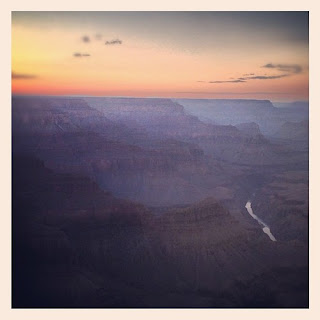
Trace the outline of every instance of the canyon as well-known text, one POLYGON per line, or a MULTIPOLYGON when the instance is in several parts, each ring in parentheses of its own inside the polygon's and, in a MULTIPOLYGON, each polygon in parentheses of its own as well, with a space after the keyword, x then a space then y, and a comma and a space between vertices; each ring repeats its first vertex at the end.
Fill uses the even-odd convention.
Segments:
POLYGON ((275 105, 266 100, 222 100, 139 98, 73 97, 32 97, 12 96, 12 158, 13 306, 23 308, 47 307, 124 308, 184 307, 241 308, 274 307, 279 308, 295 307, 308 308, 308 178, 308 107, 304 105, 275 105), (248 199, 252 200, 249 208, 270 228, 275 241, 261 230, 261 226, 247 212, 248 199))

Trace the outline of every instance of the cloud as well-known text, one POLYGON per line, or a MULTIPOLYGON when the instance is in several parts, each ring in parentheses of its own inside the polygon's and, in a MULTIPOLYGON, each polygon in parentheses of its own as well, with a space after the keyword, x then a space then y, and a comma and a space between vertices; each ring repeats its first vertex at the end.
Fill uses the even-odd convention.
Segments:
POLYGON ((118 39, 112 39, 114 40, 107 41, 106 40, 105 45, 120 45, 122 44, 122 40, 118 39))
POLYGON ((28 74, 18 73, 12 72, 12 79, 33 79, 37 78, 37 75, 33 74, 28 74))
POLYGON ((84 36, 81 38, 83 42, 88 43, 90 42, 90 40, 89 36, 84 36))
POLYGON ((290 74, 280 74, 282 75, 278 75, 264 76, 266 75, 262 76, 256 76, 248 77, 245 79, 250 80, 264 80, 273 79, 277 79, 290 76, 290 74))
POLYGON ((95 35, 95 39, 97 40, 101 40, 102 39, 102 35, 98 33, 95 35))
POLYGON ((275 64, 269 63, 261 67, 264 68, 266 68, 277 69, 278 71, 287 72, 295 74, 298 74, 302 72, 302 68, 300 65, 294 64, 275 64))
POLYGON ((243 76, 242 77, 234 78, 228 78, 232 80, 226 80, 206 81, 196 81, 199 82, 210 83, 214 84, 227 83, 242 83, 247 82, 253 80, 263 80, 278 79, 291 76, 294 74, 298 74, 302 72, 304 70, 303 69, 300 65, 296 64, 276 64, 268 63, 260 68, 277 69, 275 70, 280 71, 283 73, 276 75, 267 75, 266 73, 263 75, 256 75, 253 73, 249 73, 243 74, 243 76))
POLYGON ((221 80, 217 81, 210 81, 207 83, 242 83, 247 81, 242 78, 238 78, 238 79, 233 80, 219 81, 221 80))
MULTIPOLYGON (((258 76, 240 77, 236 79, 230 80, 225 80, 209 81, 205 83, 208 83, 216 84, 225 83, 243 83, 252 80, 262 80, 277 79, 290 76, 290 74, 283 74, 279 75, 272 75, 268 76, 266 75, 258 76)), ((197 82, 201 82, 200 81, 197 81, 197 82)), ((204 82, 205 81, 201 81, 202 82, 204 82)))
POLYGON ((80 57, 90 57, 91 55, 87 53, 82 53, 84 54, 77 52, 73 54, 73 56, 78 58, 78 57, 82 58, 80 57))

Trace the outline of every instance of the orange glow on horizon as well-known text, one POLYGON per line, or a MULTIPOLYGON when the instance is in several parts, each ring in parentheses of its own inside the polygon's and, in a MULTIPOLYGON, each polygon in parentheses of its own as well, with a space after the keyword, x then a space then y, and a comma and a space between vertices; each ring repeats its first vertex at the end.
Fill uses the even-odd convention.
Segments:
POLYGON ((81 41, 82 30, 74 28, 53 28, 46 30, 32 26, 12 25, 12 72, 16 75, 12 80, 12 94, 41 95, 69 95, 126 96, 146 97, 150 96, 200 98, 250 98, 292 100, 308 100, 308 48, 268 44, 269 51, 263 50, 259 46, 253 50, 253 43, 236 42, 233 51, 228 46, 217 49, 213 47, 202 51, 192 52, 158 44, 152 41, 132 36, 124 33, 118 36, 125 40, 122 45, 106 46, 101 42, 92 40, 89 44, 81 41), (262 80, 252 79, 236 83, 231 80, 244 78, 246 73, 258 76, 277 76, 284 73, 276 69, 261 68, 270 61, 277 64, 284 61, 289 65, 299 65, 303 68, 301 72, 280 78, 262 80), (73 57, 76 52, 91 54, 87 57, 73 57), (222 83, 208 83, 215 80, 222 83))

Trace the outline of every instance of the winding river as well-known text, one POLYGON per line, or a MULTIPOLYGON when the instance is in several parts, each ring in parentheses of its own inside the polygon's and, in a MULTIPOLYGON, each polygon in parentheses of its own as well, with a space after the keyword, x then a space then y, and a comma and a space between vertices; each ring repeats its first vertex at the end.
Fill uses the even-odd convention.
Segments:
POLYGON ((245 206, 245 207, 252 218, 258 221, 258 222, 263 228, 262 227, 263 232, 267 234, 272 241, 276 241, 275 237, 273 235, 270 230, 270 229, 259 217, 254 214, 251 206, 251 202, 252 201, 248 200, 245 206))

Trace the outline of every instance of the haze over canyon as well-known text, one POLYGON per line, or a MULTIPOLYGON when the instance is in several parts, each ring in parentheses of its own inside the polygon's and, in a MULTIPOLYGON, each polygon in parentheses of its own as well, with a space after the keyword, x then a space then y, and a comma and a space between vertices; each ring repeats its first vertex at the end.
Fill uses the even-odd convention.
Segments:
POLYGON ((13 247, 13 308, 94 307, 111 308, 134 307, 211 307, 215 308, 308 307, 308 113, 308 102, 283 103, 279 104, 266 100, 79 97, 19 96, 14 95, 12 99, 13 247))
POLYGON ((309 308, 309 11, 16 11, 12 11, 11 28, 12 158, 12 308, 309 308))

